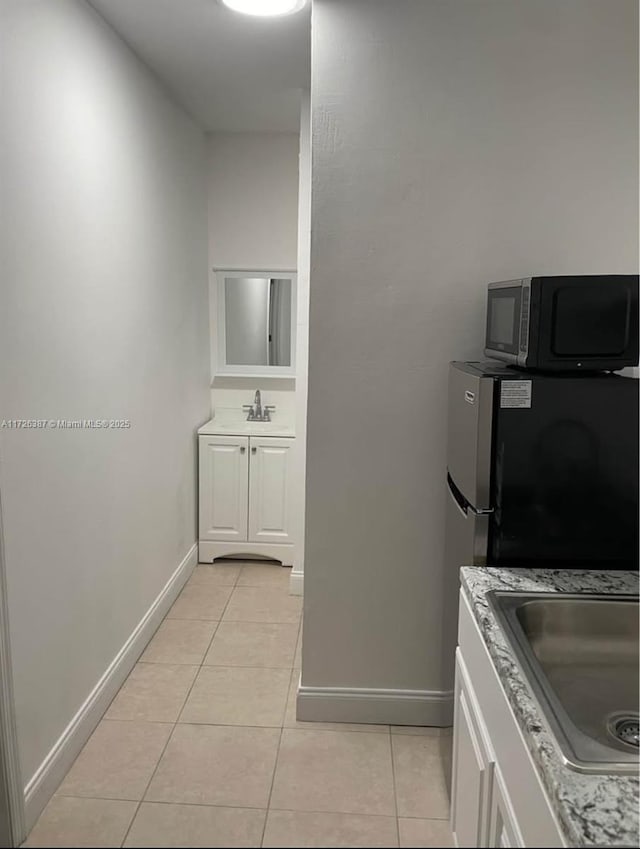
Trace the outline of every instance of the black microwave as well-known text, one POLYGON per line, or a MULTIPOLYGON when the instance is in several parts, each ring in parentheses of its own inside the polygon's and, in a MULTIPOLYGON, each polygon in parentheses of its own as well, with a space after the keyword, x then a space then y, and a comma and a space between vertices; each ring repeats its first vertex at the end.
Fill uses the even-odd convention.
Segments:
POLYGON ((523 368, 542 370, 604 370, 613 371, 638 364, 638 275, 591 275, 587 276, 556 276, 532 277, 489 284, 488 291, 485 354, 523 368))

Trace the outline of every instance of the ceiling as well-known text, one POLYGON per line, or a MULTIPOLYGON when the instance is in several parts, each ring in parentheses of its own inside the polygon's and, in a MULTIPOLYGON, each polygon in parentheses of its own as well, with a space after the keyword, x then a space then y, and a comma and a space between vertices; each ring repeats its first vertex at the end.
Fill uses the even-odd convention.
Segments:
POLYGON ((248 131, 277 132, 298 131, 299 122, 300 89, 309 89, 310 69, 310 3, 301 12, 288 16, 270 19, 256 18, 232 12, 216 0, 90 0, 91 4, 157 75, 176 98, 205 129, 211 131, 240 132, 248 131))

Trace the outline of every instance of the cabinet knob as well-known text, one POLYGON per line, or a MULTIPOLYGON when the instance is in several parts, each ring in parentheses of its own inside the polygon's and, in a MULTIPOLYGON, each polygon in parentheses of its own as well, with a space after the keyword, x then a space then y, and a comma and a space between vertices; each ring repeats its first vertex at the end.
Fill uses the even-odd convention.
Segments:
POLYGON ((251 450, 252 454, 256 454, 257 451, 257 447, 252 447, 251 450))
POLYGON ((244 454, 246 450, 245 446, 241 446, 240 449, 240 453, 243 454, 244 454))

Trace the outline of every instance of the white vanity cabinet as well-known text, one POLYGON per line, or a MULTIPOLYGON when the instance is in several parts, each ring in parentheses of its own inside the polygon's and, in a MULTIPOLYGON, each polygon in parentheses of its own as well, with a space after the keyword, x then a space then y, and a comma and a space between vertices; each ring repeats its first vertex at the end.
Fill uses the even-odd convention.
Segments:
POLYGON ((550 802, 474 618, 463 591, 460 596, 459 643, 456 653, 456 662, 451 813, 451 827, 457 847, 560 847, 567 846, 550 802))
POLYGON ((199 562, 211 562, 217 557, 233 555, 263 555, 279 560, 285 565, 293 565, 294 547, 291 533, 292 521, 292 492, 294 439, 273 436, 204 434, 198 436, 199 444, 199 562))

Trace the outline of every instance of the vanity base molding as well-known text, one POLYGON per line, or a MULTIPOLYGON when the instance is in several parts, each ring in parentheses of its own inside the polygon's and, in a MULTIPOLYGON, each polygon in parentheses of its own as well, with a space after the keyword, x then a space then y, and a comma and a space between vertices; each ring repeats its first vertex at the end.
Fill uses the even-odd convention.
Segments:
POLYGON ((248 558, 259 556, 280 561, 283 566, 292 566, 294 559, 294 546, 290 544, 268 544, 245 542, 222 542, 200 541, 198 545, 198 562, 203 563, 212 563, 215 558, 244 555, 248 558))

